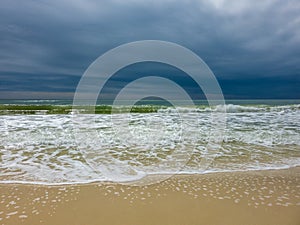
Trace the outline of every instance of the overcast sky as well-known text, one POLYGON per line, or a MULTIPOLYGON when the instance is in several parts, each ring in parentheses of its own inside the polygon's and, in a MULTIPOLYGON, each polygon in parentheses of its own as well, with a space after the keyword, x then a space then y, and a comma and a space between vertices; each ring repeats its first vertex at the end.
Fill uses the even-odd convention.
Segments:
MULTIPOLYGON (((41 98, 45 99, 60 98, 72 98, 73 94, 81 76, 87 68, 96 58, 110 49, 129 42, 141 40, 163 40, 177 43, 190 49, 200 56, 207 64, 217 77, 226 98, 300 98, 300 0, 294 0, 200 0, 196 1, 172 0, 163 1, 155 0, 148 1, 128 0, 99 1, 89 0, 1 0, 0 9, 0 99, 16 98, 20 99, 29 98, 41 98)), ((193 88, 194 83, 183 77, 179 81, 184 86, 193 88)), ((167 76, 181 77, 180 73, 170 69, 167 76)), ((134 69, 130 69, 119 74, 128 77, 134 69)), ((120 75, 116 83, 127 80, 120 75)), ((154 66, 157 73, 161 65, 154 66)), ((161 73, 166 71, 167 67, 161 69, 161 73)))

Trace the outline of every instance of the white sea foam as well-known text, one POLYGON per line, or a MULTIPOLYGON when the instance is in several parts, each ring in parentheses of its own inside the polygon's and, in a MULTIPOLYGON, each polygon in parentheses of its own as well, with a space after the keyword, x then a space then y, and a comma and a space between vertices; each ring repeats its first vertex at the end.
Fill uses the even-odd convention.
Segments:
POLYGON ((201 160, 207 152, 206 145, 211 135, 210 112, 221 110, 217 107, 213 108, 205 107, 194 109, 187 107, 162 109, 158 113, 142 114, 138 113, 130 115, 128 123, 123 123, 128 114, 115 114, 113 122, 110 115, 81 115, 80 120, 73 120, 72 115, 0 115, 0 183, 36 183, 45 184, 84 183, 96 181, 127 181, 141 178, 149 174, 166 174, 179 173, 199 173, 252 170, 287 168, 300 165, 300 105, 278 106, 249 106, 227 105, 227 128, 221 148, 204 157, 214 157, 214 163, 208 168, 203 169, 200 165, 201 160), (188 150, 192 151, 191 159, 184 168, 180 168, 180 155, 190 154, 188 150), (192 119, 182 124, 177 111, 184 112, 186 116, 192 119), (124 129, 115 129, 114 123, 122 124, 124 129), (182 127, 188 135, 182 136, 182 127), (92 166, 90 162, 96 162, 92 166), (106 177, 108 170, 110 175, 106 177))

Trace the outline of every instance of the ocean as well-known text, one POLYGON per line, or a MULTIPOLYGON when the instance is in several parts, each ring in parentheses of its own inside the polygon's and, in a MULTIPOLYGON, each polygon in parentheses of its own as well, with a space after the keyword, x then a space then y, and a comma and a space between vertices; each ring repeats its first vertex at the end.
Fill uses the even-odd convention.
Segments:
POLYGON ((226 101, 226 125, 218 146, 210 146, 211 137, 215 135, 215 127, 211 120, 213 113, 218 113, 220 106, 211 107, 204 101, 196 101, 197 107, 193 108, 188 106, 172 107, 162 101, 146 100, 138 105, 129 113, 125 103, 123 108, 119 106, 117 113, 110 114, 112 106, 106 105, 100 105, 96 107, 95 114, 83 113, 74 117, 72 109, 72 100, 0 100, 0 183, 32 183, 49 185, 62 184, 88 183, 98 181, 111 181, 115 182, 137 180, 148 175, 157 174, 195 174, 240 171, 278 169, 295 167, 300 165, 300 100, 232 100, 226 101), (209 164, 202 164, 205 159, 210 159, 209 164))

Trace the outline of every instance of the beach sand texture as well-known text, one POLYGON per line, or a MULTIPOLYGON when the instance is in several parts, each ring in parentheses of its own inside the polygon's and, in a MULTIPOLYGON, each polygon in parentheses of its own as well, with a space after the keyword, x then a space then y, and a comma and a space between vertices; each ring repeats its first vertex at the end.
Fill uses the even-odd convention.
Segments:
POLYGON ((101 224, 120 225, 196 225, 204 224, 211 225, 300 225, 300 167, 291 169, 279 170, 221 173, 216 173, 200 175, 177 175, 161 183, 141 187, 107 183, 98 183, 79 185, 45 186, 41 185, 7 184, 0 184, 0 224, 6 225, 25 224, 31 225, 35 224, 64 225, 97 225, 101 224))

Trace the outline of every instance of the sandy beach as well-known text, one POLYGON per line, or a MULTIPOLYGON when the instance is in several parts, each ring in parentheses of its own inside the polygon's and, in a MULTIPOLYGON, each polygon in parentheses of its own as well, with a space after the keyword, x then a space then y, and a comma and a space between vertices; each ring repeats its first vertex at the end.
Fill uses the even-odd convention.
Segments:
POLYGON ((221 173, 198 175, 178 175, 160 183, 141 187, 107 183, 99 183, 76 185, 50 186, 15 184, 0 184, 0 224, 7 225, 23 224, 76 225, 97 225, 102 224, 119 225, 157 225, 161 224, 168 225, 194 225, 198 224, 243 225, 261 224, 266 225, 295 225, 300 224, 300 167, 292 169, 244 172, 221 173))
POLYGON ((31 0, 27 1, 1 0, 0 16, 0 225, 300 225, 300 0, 266 0, 262 1, 240 0, 149 0, 106 1, 86 0, 31 0))

